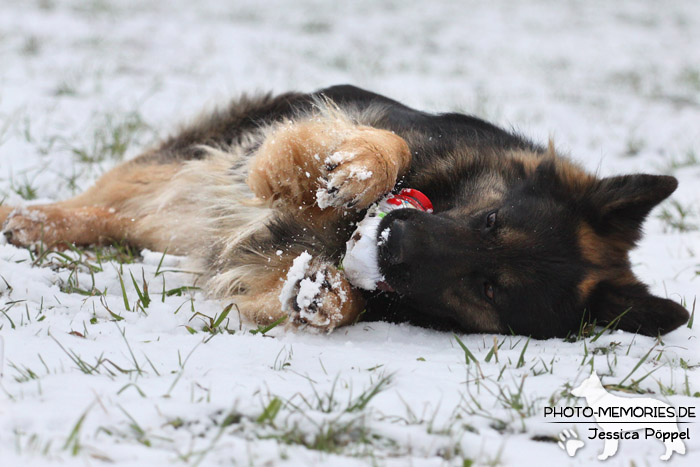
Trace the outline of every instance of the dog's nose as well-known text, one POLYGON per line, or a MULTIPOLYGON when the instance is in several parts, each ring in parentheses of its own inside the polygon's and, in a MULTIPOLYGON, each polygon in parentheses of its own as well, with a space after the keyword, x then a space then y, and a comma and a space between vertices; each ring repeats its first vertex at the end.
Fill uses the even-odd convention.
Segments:
POLYGON ((6 239, 8 243, 11 243, 12 237, 13 239, 13 234, 11 230, 6 230, 2 232, 6 239))

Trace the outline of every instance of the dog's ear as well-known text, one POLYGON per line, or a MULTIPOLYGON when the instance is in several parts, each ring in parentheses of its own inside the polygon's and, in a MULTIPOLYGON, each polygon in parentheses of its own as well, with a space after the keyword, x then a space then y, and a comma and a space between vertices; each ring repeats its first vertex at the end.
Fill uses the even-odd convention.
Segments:
POLYGON ((655 336, 669 332, 686 323, 689 318, 689 314, 687 310, 676 302, 649 294, 645 285, 638 282, 626 285, 618 285, 607 282, 600 282, 590 295, 587 305, 589 313, 600 324, 604 325, 616 320, 616 328, 631 332, 636 332, 650 336, 655 336))
POLYGON ((586 195, 585 203, 590 207, 589 220, 595 229, 605 235, 616 236, 632 245, 640 238, 642 223, 651 210, 655 206, 672 194, 678 186, 678 182, 676 178, 669 176, 639 174, 611 177, 602 179, 593 184, 586 195))

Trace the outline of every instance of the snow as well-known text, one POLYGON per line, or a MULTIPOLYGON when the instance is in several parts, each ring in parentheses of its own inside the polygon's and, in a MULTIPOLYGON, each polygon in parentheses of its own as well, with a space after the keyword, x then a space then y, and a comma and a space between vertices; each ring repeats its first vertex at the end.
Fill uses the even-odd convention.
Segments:
POLYGON ((348 151, 336 151, 324 159, 324 163, 337 166, 341 164, 352 160, 357 157, 356 153, 348 151))
MULTIPOLYGON (((545 142, 552 137, 558 149, 602 176, 634 172, 674 174, 681 183, 672 200, 652 212, 631 264, 653 292, 693 307, 698 293, 700 204, 698 152, 700 133, 700 3, 681 0, 662 2, 458 2, 439 0, 430 3, 359 0, 332 5, 312 0, 295 2, 143 1, 5 0, 0 21, 0 198, 13 206, 62 200, 85 189, 120 159, 133 157, 186 120, 240 92, 306 90, 348 81, 428 111, 471 112, 545 142)), ((96 251, 39 257, 5 243, 0 235, 0 441, 0 465, 155 465, 173 464, 332 465, 462 465, 465 458, 479 465, 594 465, 604 442, 587 439, 587 424, 546 424, 541 410, 551 402, 584 405, 567 394, 596 368, 604 384, 638 381, 645 394, 671 404, 698 406, 698 323, 657 339, 617 332, 570 342, 559 339, 531 341, 519 336, 457 335, 477 360, 468 359, 453 334, 388 323, 358 323, 321 336, 274 329, 264 334, 239 320, 234 306, 212 333, 206 330, 230 305, 207 298, 182 258, 145 251, 132 262, 99 261, 96 251), (586 445, 571 459, 553 442, 535 441, 574 428, 586 445), (388 378, 366 405, 353 407, 365 390, 376 386, 388 378), (336 447, 323 450, 321 433, 338 432, 336 447), (145 279, 152 300, 147 307, 140 303, 135 283, 143 293, 145 279), (276 415, 262 416, 275 399, 282 402, 276 415)), ((664 446, 658 440, 623 441, 608 465, 654 465, 664 446)), ((668 465, 697 465, 700 461, 699 424, 680 424, 691 432, 685 457, 674 454, 668 465)))
POLYGON ((320 292, 324 277, 322 272, 319 270, 313 278, 303 278, 299 284, 299 290, 296 299, 298 306, 303 309, 309 307, 320 292))
POLYGON ((366 290, 375 290, 378 282, 385 280, 379 269, 378 260, 378 251, 377 230, 382 219, 378 215, 369 213, 358 225, 355 231, 346 244, 346 252, 342 262, 345 274, 351 284, 366 290))
POLYGON ((361 168, 353 167, 349 173, 349 178, 355 179, 359 181, 363 181, 368 179, 372 177, 373 172, 365 168, 361 168))
POLYGON ((317 294, 320 288, 320 283, 316 289, 314 294, 312 290, 314 282, 305 277, 309 268, 312 257, 306 250, 293 260, 292 266, 288 269, 287 276, 279 296, 279 299, 283 309, 287 310, 289 304, 292 302, 297 285, 304 285, 304 291, 299 291, 296 299, 299 306, 308 306, 311 302, 311 298, 317 294), (312 292, 310 299, 307 295, 312 292))
MULTIPOLYGON (((379 282, 385 279, 379 268, 378 259, 378 247, 389 238, 390 229, 386 228, 379 236, 378 229, 383 217, 389 212, 399 207, 386 202, 393 195, 388 195, 369 208, 365 216, 357 225, 355 230, 346 244, 346 251, 342 261, 343 269, 348 281, 356 287, 371 291, 376 289, 379 282)), ((412 207, 406 202, 406 206, 412 207)))
POLYGON ((320 181, 320 186, 316 193, 317 206, 321 209, 326 209, 332 206, 334 202, 335 198, 330 194, 328 190, 328 186, 327 182, 320 181))
POLYGON ((384 245, 388 241, 390 233, 390 228, 386 227, 380 234, 378 238, 377 245, 380 246, 384 245))
MULTIPOLYGON (((346 251, 342 261, 344 272, 350 283, 356 287, 371 291, 377 289, 378 282, 386 280, 379 269, 378 258, 378 247, 384 244, 388 241, 390 233, 389 227, 378 233, 379 226, 384 216, 394 210, 402 208, 417 209, 414 205, 401 197, 402 193, 397 196, 389 194, 368 209, 364 217, 357 225, 355 230, 346 243, 346 251), (393 204, 388 201, 392 200, 398 204, 393 204)), ((425 211, 432 214, 432 208, 425 211)))

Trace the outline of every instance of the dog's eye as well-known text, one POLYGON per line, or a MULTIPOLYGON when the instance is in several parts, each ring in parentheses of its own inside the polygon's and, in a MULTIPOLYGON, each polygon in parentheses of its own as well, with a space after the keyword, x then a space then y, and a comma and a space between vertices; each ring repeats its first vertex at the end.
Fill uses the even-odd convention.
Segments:
POLYGON ((483 287, 484 294, 488 300, 493 301, 495 296, 494 288, 493 288, 492 284, 488 282, 484 282, 483 287))
POLYGON ((492 228, 495 224, 497 219, 497 211, 492 211, 486 215, 486 228, 488 229, 492 228))

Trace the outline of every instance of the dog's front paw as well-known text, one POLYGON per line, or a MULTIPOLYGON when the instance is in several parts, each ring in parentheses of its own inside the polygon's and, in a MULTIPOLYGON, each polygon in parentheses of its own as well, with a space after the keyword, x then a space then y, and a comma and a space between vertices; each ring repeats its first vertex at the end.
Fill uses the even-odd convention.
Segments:
POLYGON ((288 273, 285 283, 279 296, 283 311, 289 314, 288 324, 295 327, 302 327, 326 332, 330 332, 340 325, 349 324, 357 317, 363 306, 363 299, 360 293, 349 284, 341 272, 331 265, 321 261, 314 261, 309 253, 305 252, 294 260, 293 264, 288 273))
POLYGON ((322 210, 330 207, 355 208, 362 209, 367 207, 391 189, 394 185, 381 180, 382 176, 378 162, 369 158, 365 155, 346 151, 339 151, 332 154, 325 159, 321 177, 319 179, 319 187, 316 193, 317 204, 322 210))
POLYGON ((316 198, 318 206, 322 209, 332 207, 364 209, 390 191, 396 183, 399 176, 405 169, 410 159, 410 153, 404 140, 394 134, 384 130, 366 128, 358 131, 356 135, 343 143, 338 149, 323 160, 316 198))

